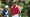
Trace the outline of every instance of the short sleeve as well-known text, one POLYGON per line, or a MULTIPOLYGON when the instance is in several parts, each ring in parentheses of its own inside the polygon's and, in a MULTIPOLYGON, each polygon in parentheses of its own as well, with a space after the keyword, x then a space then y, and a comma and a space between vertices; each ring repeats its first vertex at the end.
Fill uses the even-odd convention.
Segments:
POLYGON ((18 6, 19 11, 22 9, 20 8, 22 7, 18 6))
POLYGON ((18 8, 21 15, 21 7, 19 5, 18 8))

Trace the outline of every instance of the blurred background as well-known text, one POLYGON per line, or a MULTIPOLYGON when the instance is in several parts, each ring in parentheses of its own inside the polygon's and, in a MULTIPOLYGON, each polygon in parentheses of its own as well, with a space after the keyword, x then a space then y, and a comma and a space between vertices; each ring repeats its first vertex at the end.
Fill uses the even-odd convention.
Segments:
MULTIPOLYGON (((21 15, 22 17, 26 17, 30 16, 30 0, 16 0, 17 4, 17 5, 21 6, 21 15)), ((14 0, 0 0, 0 17, 2 16, 2 11, 4 7, 8 9, 9 15, 9 17, 11 16, 10 10, 9 10, 11 6, 12 5, 14 0)))

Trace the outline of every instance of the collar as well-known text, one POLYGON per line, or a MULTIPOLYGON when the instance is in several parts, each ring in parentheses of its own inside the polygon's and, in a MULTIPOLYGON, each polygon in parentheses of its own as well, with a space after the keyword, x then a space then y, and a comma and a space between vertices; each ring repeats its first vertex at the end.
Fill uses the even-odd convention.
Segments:
MULTIPOLYGON (((18 5, 15 6, 15 7, 16 8, 18 5)), ((13 8, 13 4, 12 7, 10 8, 13 8)))

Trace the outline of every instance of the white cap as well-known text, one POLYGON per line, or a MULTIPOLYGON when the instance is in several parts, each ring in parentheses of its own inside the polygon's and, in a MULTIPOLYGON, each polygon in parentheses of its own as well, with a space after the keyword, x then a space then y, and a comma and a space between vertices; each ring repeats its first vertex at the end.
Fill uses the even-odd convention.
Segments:
POLYGON ((15 2, 16 2, 16 0, 12 1, 15 2))
POLYGON ((5 5, 5 8, 9 8, 9 6, 7 5, 5 5))

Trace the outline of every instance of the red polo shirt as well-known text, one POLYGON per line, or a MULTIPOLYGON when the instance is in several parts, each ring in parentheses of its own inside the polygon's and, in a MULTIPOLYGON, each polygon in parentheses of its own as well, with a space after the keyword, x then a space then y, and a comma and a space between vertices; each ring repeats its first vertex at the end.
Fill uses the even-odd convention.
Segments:
POLYGON ((18 14, 19 8, 18 6, 14 6, 16 7, 12 6, 11 9, 12 16, 13 15, 18 14))

